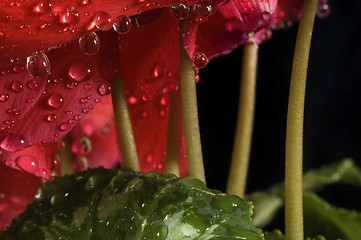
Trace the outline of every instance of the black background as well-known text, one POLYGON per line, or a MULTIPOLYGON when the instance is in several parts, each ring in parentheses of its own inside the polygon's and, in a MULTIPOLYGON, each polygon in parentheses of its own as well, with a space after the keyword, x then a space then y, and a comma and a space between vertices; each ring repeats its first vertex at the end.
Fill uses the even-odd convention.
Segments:
MULTIPOLYGON (((326 163, 340 160, 346 157, 352 158, 361 166, 361 2, 357 0, 330 0, 331 14, 325 19, 316 18, 311 48, 306 97, 304 139, 304 170, 320 166, 326 163)), ((298 25, 294 24, 291 28, 274 32, 272 39, 262 44, 259 49, 259 58, 255 122, 249 174, 248 179, 247 192, 265 189, 274 183, 284 180, 284 151, 287 107, 289 83, 294 46, 298 25)), ((207 183, 209 187, 224 191, 229 168, 235 125, 238 100, 240 70, 242 54, 242 47, 228 55, 212 60, 205 69, 200 72, 201 79, 197 87, 202 141, 206 169, 207 183)))

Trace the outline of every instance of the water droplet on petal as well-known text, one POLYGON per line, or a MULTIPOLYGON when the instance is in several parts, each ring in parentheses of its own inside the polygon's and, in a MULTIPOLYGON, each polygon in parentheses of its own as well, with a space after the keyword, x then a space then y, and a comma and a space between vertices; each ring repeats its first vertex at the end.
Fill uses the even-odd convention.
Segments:
POLYGON ((38 52, 32 55, 27 58, 27 70, 31 76, 38 78, 43 77, 48 74, 50 73, 50 62, 48 58, 44 52, 38 52))
POLYGON ((47 103, 48 106, 53 108, 58 109, 62 107, 64 102, 63 96, 58 93, 54 93, 48 98, 47 103))
POLYGON ((14 92, 18 92, 22 91, 23 87, 23 84, 19 81, 15 81, 11 84, 11 88, 14 92))
POLYGON ((112 85, 109 83, 103 83, 99 85, 98 90, 101 96, 102 94, 102 96, 110 94, 112 91, 112 85))
POLYGON ((40 169, 38 172, 39 176, 43 178, 48 178, 49 176, 48 170, 47 172, 45 169, 40 169))
POLYGON ((193 61, 195 66, 200 69, 204 68, 208 63, 208 61, 209 61, 207 57, 204 53, 198 52, 197 51, 194 55, 194 57, 193 61))
POLYGON ((115 19, 113 26, 113 28, 117 33, 121 34, 124 34, 128 32, 131 28, 131 19, 125 15, 122 15, 115 19))
POLYGON ((196 4, 193 6, 193 10, 192 10, 196 17, 195 16, 195 21, 199 23, 204 22, 206 21, 208 16, 211 12, 212 10, 212 6, 205 6, 201 4, 196 4))
POLYGON ((65 24, 75 24, 79 22, 80 21, 80 17, 79 13, 76 9, 72 8, 68 9, 64 12, 59 14, 59 19, 60 23, 65 24))
POLYGON ((38 86, 38 84, 36 80, 29 80, 27 83, 27 87, 32 90, 35 90, 38 86))
POLYGON ((329 4, 328 5, 328 0, 320 0, 317 7, 317 15, 319 18, 323 18, 327 17, 330 13, 331 10, 329 4))
POLYGON ((35 157, 28 155, 24 155, 20 156, 15 160, 16 164, 16 166, 22 169, 27 172, 34 174, 38 171, 38 163, 35 157))
POLYGON ((99 38, 97 34, 93 32, 93 33, 88 34, 79 38, 79 46, 81 51, 86 55, 94 55, 99 52, 100 46, 100 42, 99 38))
POLYGON ((191 9, 188 5, 182 4, 178 4, 180 5, 172 5, 171 8, 170 8, 173 15, 176 19, 181 20, 187 17, 189 14, 191 10, 191 9))
POLYGON ((87 80, 91 77, 92 73, 91 67, 89 63, 83 60, 78 60, 80 61, 73 62, 68 71, 68 75, 74 80, 78 82, 81 82, 87 80))
POLYGON ((25 67, 21 64, 16 64, 12 69, 14 73, 22 73, 25 69, 25 67))
POLYGON ((40 1, 39 3, 35 5, 33 9, 35 13, 47 13, 51 12, 52 8, 52 5, 50 1, 48 0, 43 0, 45 1, 40 1))
POLYGON ((10 96, 6 93, 2 93, 1 95, 0 93, 0 102, 4 102, 3 103, 8 101, 9 97, 10 96))
POLYGON ((262 12, 262 18, 265 22, 269 22, 272 18, 272 17, 271 13, 264 11, 266 12, 262 12))
POLYGON ((60 125, 59 128, 61 131, 66 131, 70 129, 70 124, 66 123, 64 123, 60 125))
POLYGON ((95 25, 99 30, 104 31, 109 31, 112 27, 112 19, 110 14, 102 11, 97 13, 94 21, 95 25))
POLYGON ((57 116, 54 114, 50 114, 46 117, 46 121, 49 122, 54 122, 56 120, 57 116))

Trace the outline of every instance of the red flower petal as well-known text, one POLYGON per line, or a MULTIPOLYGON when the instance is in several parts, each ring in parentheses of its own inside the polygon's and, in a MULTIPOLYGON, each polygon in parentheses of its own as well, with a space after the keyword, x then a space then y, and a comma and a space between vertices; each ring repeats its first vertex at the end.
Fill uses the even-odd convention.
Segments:
POLYGON ((200 24, 197 36, 197 50, 203 52, 210 58, 211 58, 221 55, 227 54, 240 45, 247 41, 247 34, 251 32, 256 32, 263 28, 267 28, 271 24, 276 8, 277 0, 262 1, 254 0, 249 1, 233 0, 227 4, 218 8, 218 10, 214 15, 210 16, 207 22, 203 24, 200 24))
MULTIPOLYGON (((0 9, 0 54, 10 55, 12 57, 26 57, 36 50, 42 50, 52 48, 69 42, 97 29, 96 24, 107 24, 111 26, 108 21, 115 22, 119 16, 132 16, 152 9, 166 7, 175 4, 180 4, 180 0, 164 0, 160 1, 148 0, 141 1, 127 0, 118 1, 108 0, 100 0, 96 1, 88 0, 81 1, 67 0, 60 1, 41 0, 37 1, 6 1, 1 4, 0 9)), ((194 4, 196 0, 187 0, 181 2, 190 5, 194 4)))
POLYGON ((291 23, 299 20, 301 16, 302 12, 302 8, 303 6, 304 0, 291 0, 293 1, 287 0, 277 0, 279 1, 277 6, 275 19, 273 25, 278 26, 282 24, 290 25, 291 23))
POLYGON ((78 41, 70 44, 65 48, 52 51, 48 54, 52 68, 52 73, 48 84, 39 99, 34 105, 32 109, 25 114, 13 127, 5 131, 0 132, 0 139, 4 139, 0 146, 4 149, 10 151, 15 151, 20 150, 29 145, 56 141, 62 137, 87 113, 100 101, 102 96, 111 92, 111 83, 107 80, 113 80, 117 73, 118 61, 116 34, 110 32, 106 34, 99 34, 101 45, 99 52, 95 55, 91 56, 84 55, 80 50, 78 41))
POLYGON ((8 166, 13 168, 27 172, 46 179, 51 179, 51 175, 53 171, 57 169, 59 162, 56 156, 59 148, 59 143, 51 143, 49 144, 40 144, 32 146, 20 151, 14 152, 2 151, 0 157, 0 161, 4 163, 8 166))
POLYGON ((27 204, 33 202, 35 194, 38 188, 42 183, 41 179, 30 174, 6 167, 5 165, 0 163, 0 182, 3 184, 0 184, 0 230, 5 230, 6 226, 10 224, 11 220, 25 210, 27 204))
POLYGON ((0 129, 3 130, 9 128, 31 108, 40 96, 45 86, 47 78, 46 77, 40 78, 35 78, 28 74, 25 68, 25 61, 16 61, 14 62, 1 58, 0 63, 1 68, 0 77, 1 84, 0 87, 0 129))

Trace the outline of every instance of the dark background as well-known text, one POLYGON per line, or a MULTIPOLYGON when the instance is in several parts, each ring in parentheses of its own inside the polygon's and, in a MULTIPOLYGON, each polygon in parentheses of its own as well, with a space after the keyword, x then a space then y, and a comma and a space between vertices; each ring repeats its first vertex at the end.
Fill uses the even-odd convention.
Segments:
MULTIPOLYGON (((346 157, 352 158, 361 166, 361 2, 357 0, 330 0, 331 14, 325 19, 316 18, 311 50, 306 96, 304 139, 304 170, 320 166, 326 163, 340 160, 346 157)), ((248 181, 247 192, 265 189, 274 183, 284 180, 284 153, 286 122, 289 83, 294 46, 298 25, 294 24, 291 28, 274 32, 272 39, 262 44, 259 49, 259 64, 254 132, 248 181)), ((224 190, 228 173, 237 111, 242 47, 228 55, 212 60, 205 69, 200 72, 201 79, 197 86, 202 140, 208 187, 224 190)), ((355 199, 357 203, 361 194, 355 199)))

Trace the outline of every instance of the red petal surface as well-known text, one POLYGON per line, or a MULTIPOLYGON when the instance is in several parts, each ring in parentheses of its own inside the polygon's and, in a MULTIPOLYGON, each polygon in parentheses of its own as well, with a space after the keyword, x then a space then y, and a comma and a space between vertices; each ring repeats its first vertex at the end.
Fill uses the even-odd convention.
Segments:
POLYGON ((3 0, 0 5, 0 54, 15 57, 25 57, 31 54, 33 51, 51 49, 55 47, 69 42, 97 29, 96 24, 103 23, 109 19, 114 22, 119 16, 125 15, 129 17, 152 9, 159 8, 182 3, 190 5, 194 4, 196 0, 188 0, 184 1, 176 0, 146 0, 142 1, 126 0, 119 1, 107 0, 99 0, 95 1, 91 0, 65 0, 61 1, 41 0, 18 1, 8 0, 3 0))
POLYGON ((300 18, 302 13, 302 9, 304 0, 291 0, 293 1, 287 0, 278 0, 278 4, 277 6, 275 19, 273 25, 278 26, 282 25, 281 24, 285 25, 289 25, 293 22, 298 21, 300 18))
POLYGON ((250 1, 234 0, 227 4, 218 8, 218 11, 210 17, 206 23, 199 25, 199 29, 197 35, 197 50, 206 54, 208 58, 212 58, 221 55, 227 54, 240 45, 247 41, 247 34, 251 32, 256 32, 263 28, 267 28, 271 24, 276 8, 277 0, 265 0, 260 1, 252 0, 250 1))
POLYGON ((0 163, 0 225, 0 230, 5 230, 6 226, 11 223, 11 219, 17 216, 25 210, 27 204, 33 202, 35 194, 38 188, 42 183, 41 179, 30 174, 10 168, 0 163))
POLYGON ((59 143, 50 143, 48 144, 40 144, 32 146, 20 151, 15 152, 1 151, 0 160, 2 162, 9 167, 24 171, 46 179, 51 179, 51 175, 53 171, 57 169, 59 162, 56 156, 59 148, 59 143))
POLYGON ((110 32, 106 34, 99 34, 101 46, 99 51, 96 55, 90 56, 85 55, 80 51, 78 42, 76 41, 70 44, 65 48, 52 51, 48 54, 52 67, 50 79, 42 94, 31 110, 26 113, 13 127, 5 131, 0 132, 0 139, 4 139, 0 146, 4 149, 10 151, 16 151, 25 148, 26 146, 40 143, 55 142, 61 138, 86 114, 101 100, 102 96, 111 93, 111 86, 110 82, 117 74, 117 69, 119 65, 118 61, 116 33, 110 32))
POLYGON ((0 58, 0 82, 1 80, 0 89, 0 130, 8 129, 30 109, 39 98, 46 84, 47 77, 37 78, 32 77, 27 71, 25 67, 26 66, 25 61, 13 60, 0 58))

